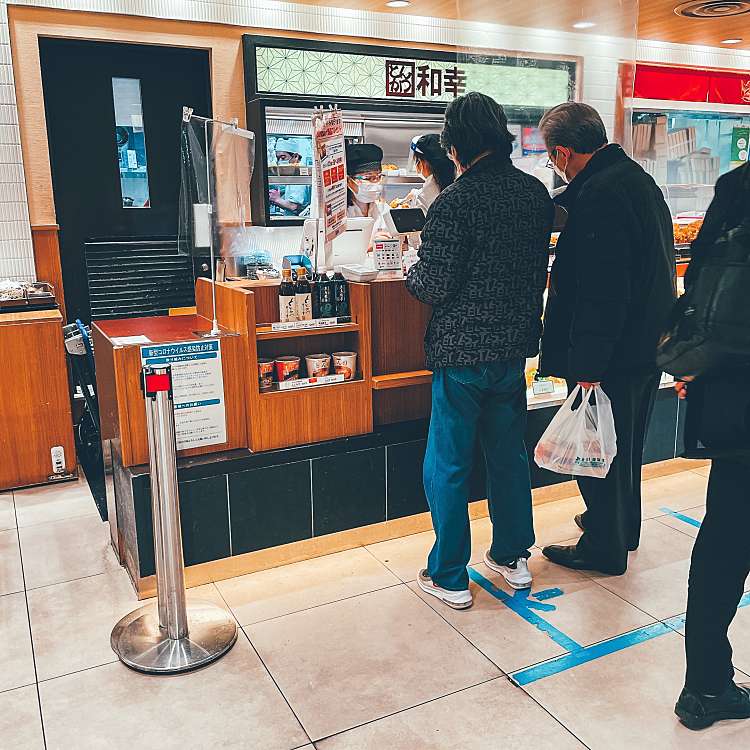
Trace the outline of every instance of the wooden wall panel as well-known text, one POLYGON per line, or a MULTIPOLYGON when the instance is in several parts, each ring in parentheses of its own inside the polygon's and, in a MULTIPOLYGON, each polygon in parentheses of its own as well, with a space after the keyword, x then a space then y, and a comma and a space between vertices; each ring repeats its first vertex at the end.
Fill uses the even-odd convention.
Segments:
POLYGON ((61 328, 62 316, 57 310, 0 314, 0 360, 3 364, 3 381, 0 395, 0 490, 45 482, 52 473, 51 447, 62 446, 65 452, 66 470, 70 474, 76 470, 76 457, 72 423, 67 366, 61 328))

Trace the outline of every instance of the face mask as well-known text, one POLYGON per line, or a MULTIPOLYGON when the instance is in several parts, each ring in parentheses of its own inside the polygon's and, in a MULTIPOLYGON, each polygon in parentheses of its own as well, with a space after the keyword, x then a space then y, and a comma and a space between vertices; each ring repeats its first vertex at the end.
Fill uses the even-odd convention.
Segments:
POLYGON ((565 167, 561 169, 554 160, 551 160, 554 172, 559 176, 561 180, 567 184, 570 181, 566 175, 566 171, 569 163, 566 159, 565 167))
POLYGON ((366 204, 376 202, 381 196, 383 191, 383 187, 380 183, 364 182, 358 182, 357 186, 356 199, 362 203, 366 204))

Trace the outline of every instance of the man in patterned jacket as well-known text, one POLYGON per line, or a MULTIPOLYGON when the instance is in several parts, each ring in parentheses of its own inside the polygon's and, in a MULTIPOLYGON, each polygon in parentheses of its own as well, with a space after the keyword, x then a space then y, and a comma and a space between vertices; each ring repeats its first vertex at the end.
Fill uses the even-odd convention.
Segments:
POLYGON ((417 581, 422 589, 457 610, 472 606, 467 569, 471 547, 468 511, 469 485, 477 442, 481 446, 486 466, 488 499, 493 526, 493 542, 484 559, 487 566, 504 576, 511 587, 522 589, 532 586, 527 560, 534 541, 529 470, 524 438, 526 422, 525 359, 538 353, 544 288, 546 284, 549 240, 555 210, 543 183, 514 167, 510 158, 513 140, 503 108, 488 96, 472 92, 448 104, 441 141, 457 167, 459 178, 442 192, 429 209, 418 261, 409 271, 406 283, 411 294, 434 309, 425 339, 427 366, 433 370, 432 412, 424 470, 424 484, 437 540, 417 581))

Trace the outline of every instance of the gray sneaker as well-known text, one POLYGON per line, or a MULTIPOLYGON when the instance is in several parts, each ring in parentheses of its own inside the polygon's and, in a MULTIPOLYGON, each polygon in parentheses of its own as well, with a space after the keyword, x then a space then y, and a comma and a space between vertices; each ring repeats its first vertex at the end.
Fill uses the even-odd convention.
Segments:
POLYGON ((531 587, 532 583, 532 576, 528 568, 527 558, 521 556, 508 565, 502 565, 495 562, 487 551, 484 556, 485 565, 492 570, 501 574, 510 587, 517 590, 527 589, 531 587))

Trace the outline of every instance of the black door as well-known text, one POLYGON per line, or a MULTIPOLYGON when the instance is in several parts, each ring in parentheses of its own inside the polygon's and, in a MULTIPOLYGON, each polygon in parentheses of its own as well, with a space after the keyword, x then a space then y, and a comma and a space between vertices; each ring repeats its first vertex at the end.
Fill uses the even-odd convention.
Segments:
POLYGON ((176 238, 180 176, 179 137, 183 105, 192 107, 196 114, 211 116, 209 55, 206 51, 177 48, 40 38, 39 42, 56 212, 60 230, 61 257, 68 319, 90 320, 91 313, 84 247, 92 238, 118 241, 116 247, 141 247, 155 245, 162 249, 176 238))

